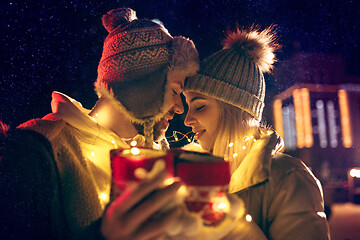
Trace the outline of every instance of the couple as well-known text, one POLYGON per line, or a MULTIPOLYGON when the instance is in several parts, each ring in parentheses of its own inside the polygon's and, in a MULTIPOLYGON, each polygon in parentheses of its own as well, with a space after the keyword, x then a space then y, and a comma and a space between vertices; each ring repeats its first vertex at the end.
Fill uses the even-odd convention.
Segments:
MULTIPOLYGON (((229 34, 223 44, 224 48, 202 61, 199 69, 197 52, 192 41, 181 37, 172 37, 163 26, 145 19, 138 19, 132 9, 114 9, 102 17, 103 23, 109 34, 105 40, 103 52, 98 68, 98 77, 94 85, 99 99, 92 110, 84 109, 80 103, 58 92, 54 92, 51 105, 53 112, 41 119, 35 119, 25 123, 9 134, 0 168, 3 183, 1 191, 5 191, 7 207, 4 215, 6 231, 0 231, 9 239, 55 238, 62 239, 159 239, 181 214, 177 207, 160 216, 154 214, 176 195, 181 183, 176 181, 169 186, 160 187, 167 173, 162 172, 153 178, 136 186, 131 186, 109 204, 111 176, 109 150, 116 148, 128 148, 131 141, 136 140, 138 145, 165 149, 169 146, 163 136, 174 113, 180 114, 184 112, 180 94, 183 90, 189 108, 185 121, 186 125, 192 127, 202 148, 230 162, 232 175, 229 190, 243 199, 247 213, 249 213, 264 239, 328 239, 327 219, 323 216, 323 202, 321 190, 316 179, 301 162, 277 152, 282 142, 275 132, 260 125, 264 102, 265 86, 263 74, 271 69, 276 47, 271 30, 238 30, 229 34)), ((227 239, 239 239, 241 229, 234 228, 227 239)))

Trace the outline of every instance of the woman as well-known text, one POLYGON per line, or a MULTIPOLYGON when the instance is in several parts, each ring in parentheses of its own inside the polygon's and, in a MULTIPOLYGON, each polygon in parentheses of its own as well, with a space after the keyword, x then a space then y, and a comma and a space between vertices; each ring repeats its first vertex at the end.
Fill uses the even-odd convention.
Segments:
POLYGON ((263 74, 270 71, 274 62, 274 51, 279 47, 274 42, 275 36, 271 27, 261 31, 253 27, 246 30, 237 30, 228 34, 223 43, 223 49, 203 60, 198 75, 188 79, 185 85, 185 95, 189 108, 184 124, 191 127, 202 148, 230 162, 232 176, 228 192, 236 194, 244 200, 247 212, 263 232, 268 239, 329 239, 329 232, 326 217, 324 213, 322 192, 320 183, 303 163, 299 160, 278 152, 282 146, 282 140, 274 131, 267 127, 261 125, 261 119, 264 106, 265 90, 265 83, 263 74))

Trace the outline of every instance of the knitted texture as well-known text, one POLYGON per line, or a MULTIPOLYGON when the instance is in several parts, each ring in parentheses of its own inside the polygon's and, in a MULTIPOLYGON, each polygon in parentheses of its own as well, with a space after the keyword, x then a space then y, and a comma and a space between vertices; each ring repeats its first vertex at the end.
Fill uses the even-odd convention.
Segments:
POLYGON ((109 35, 105 39, 102 56, 98 68, 98 76, 95 84, 95 89, 99 97, 105 97, 111 100, 116 108, 132 121, 138 123, 145 125, 144 130, 147 144, 152 142, 153 135, 151 128, 155 122, 162 118, 170 108, 170 100, 171 92, 168 86, 167 82, 169 75, 175 74, 179 74, 186 77, 195 74, 199 67, 198 54, 192 41, 183 37, 172 37, 164 26, 147 19, 137 19, 135 11, 129 8, 121 9, 112 10, 102 17, 104 27, 109 31, 109 35))
POLYGON ((227 38, 223 42, 223 49, 213 54, 201 62, 199 74, 186 80, 185 89, 202 93, 242 109, 260 121, 261 119, 264 106, 265 90, 265 82, 263 73, 270 71, 274 62, 274 52, 279 46, 273 42, 275 38, 272 32, 272 26, 262 31, 253 27, 246 30, 237 30, 228 34, 227 38))
POLYGON ((130 9, 114 9, 102 17, 104 27, 110 32, 105 40, 101 59, 98 68, 98 76, 95 85, 99 97, 104 96, 118 101, 121 105, 121 109, 129 115, 134 120, 142 120, 151 118, 160 113, 164 100, 166 77, 167 64, 170 60, 171 55, 169 46, 171 42, 172 37, 163 26, 146 19, 141 20, 137 19, 134 11, 130 9))

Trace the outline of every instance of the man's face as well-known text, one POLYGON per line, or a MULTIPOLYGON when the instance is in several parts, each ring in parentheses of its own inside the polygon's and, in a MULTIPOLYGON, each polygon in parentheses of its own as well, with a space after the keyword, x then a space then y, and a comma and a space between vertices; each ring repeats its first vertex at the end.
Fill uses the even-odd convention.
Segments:
POLYGON ((165 133, 169 126, 169 120, 172 120, 175 113, 177 114, 181 114, 184 112, 184 108, 182 102, 180 94, 181 94, 184 85, 185 77, 183 76, 176 76, 172 75, 168 77, 168 82, 171 93, 170 100, 170 108, 169 110, 161 120, 155 124, 154 129, 154 137, 155 141, 165 137, 165 133))
MULTIPOLYGON (((154 128, 154 141, 158 141, 165 137, 166 130, 168 129, 169 125, 169 120, 172 120, 175 113, 177 114, 181 114, 184 112, 184 108, 182 102, 180 94, 181 94, 184 85, 185 77, 183 76, 170 76, 172 77, 168 77, 168 82, 171 93, 170 100, 170 107, 169 109, 163 118, 159 121, 155 123, 154 128)), ((143 127, 137 124, 134 124, 139 133, 143 134, 143 127)))

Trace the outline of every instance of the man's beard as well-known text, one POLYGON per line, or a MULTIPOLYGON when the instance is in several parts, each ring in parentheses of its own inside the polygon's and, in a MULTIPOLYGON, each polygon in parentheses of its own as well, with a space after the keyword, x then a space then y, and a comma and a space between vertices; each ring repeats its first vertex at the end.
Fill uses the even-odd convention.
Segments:
MULTIPOLYGON (((166 138, 165 134, 168 127, 168 122, 164 117, 154 124, 154 131, 153 129, 154 141, 156 142, 160 142, 161 140, 166 138)), ((135 127, 139 134, 144 135, 144 126, 140 124, 136 123, 133 123, 134 127, 135 127)), ((167 116, 171 116, 171 119, 174 115, 175 113, 172 109, 165 115, 167 116)))
MULTIPOLYGON (((161 123, 160 121, 156 123, 155 123, 153 132, 154 136, 154 141, 157 142, 158 142, 164 138, 165 138, 165 133, 164 129, 160 127, 161 123)), ((139 134, 144 135, 144 126, 140 124, 136 123, 133 123, 134 127, 135 127, 139 134)))

